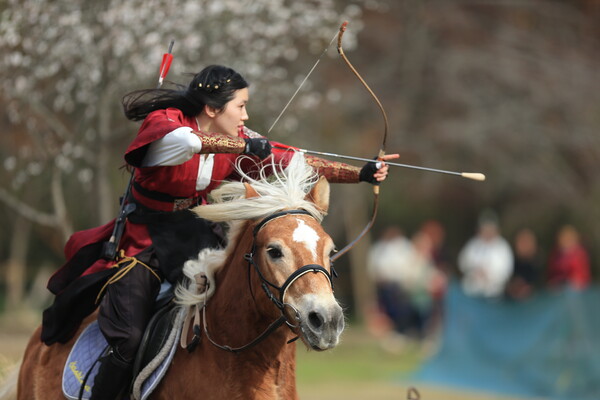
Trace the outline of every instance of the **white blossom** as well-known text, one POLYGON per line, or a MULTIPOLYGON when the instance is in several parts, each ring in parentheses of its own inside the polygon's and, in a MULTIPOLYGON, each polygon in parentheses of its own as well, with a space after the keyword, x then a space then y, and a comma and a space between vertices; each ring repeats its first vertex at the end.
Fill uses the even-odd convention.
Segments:
POLYGON ((32 176, 36 176, 40 175, 43 169, 43 165, 39 162, 32 162, 28 164, 27 169, 28 174, 32 176))
POLYGON ((87 168, 80 170, 77 175, 78 181, 83 184, 85 184, 89 183, 93 180, 93 176, 94 176, 93 172, 90 168, 87 168))
POLYGON ((5 170, 10 171, 11 171, 15 169, 17 164, 17 160, 16 157, 12 156, 5 158, 3 164, 5 170))

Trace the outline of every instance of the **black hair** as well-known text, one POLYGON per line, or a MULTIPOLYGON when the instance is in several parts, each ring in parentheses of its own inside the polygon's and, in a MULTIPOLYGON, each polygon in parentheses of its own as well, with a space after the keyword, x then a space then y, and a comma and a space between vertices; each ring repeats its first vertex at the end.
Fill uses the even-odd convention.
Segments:
POLYGON ((198 115, 206 105, 221 111, 234 96, 235 91, 250 86, 239 73, 228 67, 217 65, 212 65, 205 68, 193 77, 188 86, 176 85, 176 89, 147 89, 130 92, 124 96, 122 102, 125 115, 128 119, 135 121, 143 120, 152 111, 173 107, 182 111, 185 116, 192 117, 198 115))

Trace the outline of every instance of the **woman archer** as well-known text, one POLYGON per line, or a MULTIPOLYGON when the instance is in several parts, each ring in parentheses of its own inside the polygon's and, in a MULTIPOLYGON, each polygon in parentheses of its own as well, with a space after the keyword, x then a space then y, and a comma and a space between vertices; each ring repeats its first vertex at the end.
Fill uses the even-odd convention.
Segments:
MULTIPOLYGON (((196 256, 201 249, 222 246, 221 235, 210 222, 196 217, 188 208, 206 203, 208 194, 224 180, 236 179, 234 167, 237 163, 244 172, 249 172, 268 161, 285 167, 293 153, 273 147, 269 140, 244 126, 249 117, 246 108, 249 98, 248 84, 240 74, 230 68, 213 64, 195 75, 187 87, 180 86, 175 89, 151 89, 132 92, 123 98, 124 113, 129 120, 143 121, 136 137, 125 152, 125 162, 135 170, 130 197, 124 200, 135 205, 135 211, 128 216, 123 235, 119 244, 120 253, 119 262, 100 258, 101 245, 110 237, 115 221, 100 227, 75 233, 65 245, 67 263, 49 280, 48 289, 56 295, 54 304, 44 311, 42 341, 48 345, 70 340, 83 318, 93 311, 99 302, 98 324, 110 347, 109 354, 101 359, 100 368, 93 385, 92 400, 115 399, 130 380, 132 364, 146 325, 152 315, 154 302, 162 281, 176 282, 181 278, 183 262, 196 256), (119 279, 108 279, 115 274, 119 279)), ((331 182, 344 183, 357 183, 361 181, 377 184, 386 178, 389 168, 384 164, 368 163, 361 168, 308 156, 306 161, 331 182)), ((384 161, 399 157, 395 154, 384 157, 384 161)))

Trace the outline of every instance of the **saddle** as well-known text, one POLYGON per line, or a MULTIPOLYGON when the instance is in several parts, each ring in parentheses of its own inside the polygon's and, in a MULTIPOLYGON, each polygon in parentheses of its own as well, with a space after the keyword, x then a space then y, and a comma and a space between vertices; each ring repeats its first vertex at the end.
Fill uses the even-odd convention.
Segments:
MULTIPOLYGON (((155 305, 155 312, 147 326, 133 366, 133 378, 130 390, 131 399, 140 400, 146 399, 158 385, 165 374, 175 353, 181 332, 184 314, 181 308, 175 306, 173 299, 173 287, 169 284, 163 284, 155 305)), ((62 390, 66 398, 72 400, 85 400, 91 397, 93 382, 99 368, 99 359, 105 355, 109 347, 95 320, 88 325, 77 340, 68 357, 63 372, 62 390)))

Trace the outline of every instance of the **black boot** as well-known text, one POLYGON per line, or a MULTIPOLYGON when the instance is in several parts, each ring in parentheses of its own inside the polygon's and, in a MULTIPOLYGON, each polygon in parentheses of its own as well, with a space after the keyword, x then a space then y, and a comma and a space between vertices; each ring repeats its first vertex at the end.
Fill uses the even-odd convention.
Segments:
POLYGON ((118 400, 125 394, 124 391, 128 386, 131 380, 132 367, 132 363, 124 361, 117 353, 111 349, 108 354, 100 359, 100 365, 99 370, 94 380, 92 390, 92 394, 90 400, 118 400))

